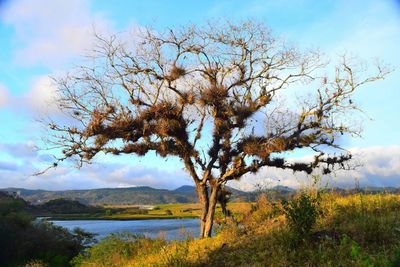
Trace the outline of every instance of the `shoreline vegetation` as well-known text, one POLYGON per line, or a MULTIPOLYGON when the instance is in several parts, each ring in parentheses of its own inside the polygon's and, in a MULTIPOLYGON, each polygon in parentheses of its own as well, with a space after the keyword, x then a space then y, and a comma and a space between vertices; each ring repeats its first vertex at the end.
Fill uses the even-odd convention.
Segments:
MULTIPOLYGON (((142 220, 165 219, 193 219, 200 218, 200 205, 196 203, 185 203, 183 204, 163 204, 151 206, 151 209, 142 209, 137 205, 109 205, 101 207, 101 210, 94 213, 56 214, 38 214, 35 218, 42 218, 48 221, 59 220, 118 220, 122 221, 129 220, 142 220)), ((229 203, 227 207, 235 213, 237 213, 250 210, 253 202, 239 202, 237 203, 229 203)), ((216 213, 222 216, 222 212, 219 206, 216 213)))
POLYGON ((59 216, 61 217, 56 216, 46 217, 46 219, 44 220, 51 221, 58 221, 89 220, 100 220, 121 221, 128 221, 145 220, 149 220, 180 219, 195 219, 200 217, 198 216, 184 216, 186 217, 180 216, 145 216, 119 217, 115 217, 97 216, 99 217, 93 216, 92 217, 86 216, 77 216, 73 215, 71 216, 59 216))

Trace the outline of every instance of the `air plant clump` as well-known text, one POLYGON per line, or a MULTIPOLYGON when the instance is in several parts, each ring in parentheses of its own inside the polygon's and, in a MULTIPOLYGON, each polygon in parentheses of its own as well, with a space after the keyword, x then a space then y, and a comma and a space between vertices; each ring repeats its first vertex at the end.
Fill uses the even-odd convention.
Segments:
POLYGON ((308 135, 304 135, 299 138, 299 143, 303 145, 303 146, 307 146, 311 144, 316 141, 316 136, 312 134, 308 135))
POLYGON ((93 136, 97 134, 103 130, 104 128, 103 122, 104 122, 107 117, 107 114, 99 111, 100 110, 94 110, 91 115, 91 119, 87 127, 86 128, 85 135, 88 136, 93 136))
POLYGON ((184 68, 173 65, 170 71, 169 75, 167 75, 166 79, 170 81, 174 81, 183 76, 186 74, 186 70, 184 68))
POLYGON ((164 118, 162 117, 169 118, 175 118, 180 115, 181 110, 175 105, 172 103, 167 101, 163 101, 158 104, 151 107, 148 111, 148 118, 151 119, 164 118))
POLYGON ((267 150, 271 152, 278 152, 287 150, 288 145, 288 141, 286 138, 282 137, 277 137, 270 140, 267 142, 268 143, 264 145, 267 150))
POLYGON ((254 111, 252 107, 246 106, 239 106, 234 109, 234 116, 236 120, 236 123, 239 128, 244 127, 246 120, 254 114, 254 111))
POLYGON ((258 156, 261 158, 268 158, 271 153, 277 152, 286 151, 288 146, 288 140, 283 137, 278 137, 270 139, 263 137, 258 137, 252 136, 242 141, 244 142, 239 145, 239 149, 245 151, 243 152, 249 155, 258 156))
POLYGON ((218 86, 214 84, 211 85, 211 86, 205 89, 201 92, 201 100, 202 100, 204 104, 211 104, 213 105, 218 104, 225 100, 228 95, 228 93, 227 89, 223 86, 218 86))
POLYGON ((192 105, 196 102, 196 98, 193 92, 184 92, 179 99, 180 105, 184 106, 185 105, 192 105))
POLYGON ((177 156, 181 154, 179 153, 182 153, 179 148, 175 143, 174 141, 170 139, 171 140, 163 140, 159 143, 161 144, 157 146, 156 151, 161 157, 165 157, 169 155, 175 155, 177 156))
POLYGON ((323 168, 322 173, 325 175, 329 174, 333 171, 331 169, 327 168, 323 168))
POLYGON ((293 165, 292 163, 292 168, 293 172, 297 172, 304 171, 308 174, 311 174, 313 170, 312 166, 310 164, 302 163, 294 163, 293 165))
POLYGON ((178 120, 174 119, 160 119, 158 122, 156 129, 156 130, 160 136, 168 137, 169 136, 175 136, 179 135, 180 129, 181 131, 182 126, 178 120))
POLYGON ((134 143, 132 144, 128 144, 123 147, 123 151, 125 154, 129 154, 134 153, 138 155, 139 156, 144 156, 149 150, 150 149, 148 145, 147 144, 139 143, 134 143))
POLYGON ((285 164, 285 160, 282 158, 276 157, 270 160, 270 164, 275 167, 282 168, 284 168, 285 164))
POLYGON ((225 120, 221 118, 215 118, 214 125, 215 123, 215 134, 222 135, 230 129, 230 124, 231 124, 229 120, 225 120))
POLYGON ((268 104, 271 100, 271 96, 269 95, 262 95, 259 100, 259 105, 264 106, 268 104))
POLYGON ((252 140, 247 142, 243 145, 243 152, 248 155, 253 155, 257 156, 261 154, 260 144, 257 142, 252 140))
POLYGON ((104 135, 97 135, 95 139, 94 143, 96 147, 101 147, 105 145, 109 140, 109 138, 104 135))
POLYGON ((238 145, 238 149, 242 151, 246 154, 248 155, 257 156, 261 158, 266 158, 269 156, 270 152, 266 149, 265 145, 266 139, 262 137, 259 137, 251 136, 244 140, 238 145))

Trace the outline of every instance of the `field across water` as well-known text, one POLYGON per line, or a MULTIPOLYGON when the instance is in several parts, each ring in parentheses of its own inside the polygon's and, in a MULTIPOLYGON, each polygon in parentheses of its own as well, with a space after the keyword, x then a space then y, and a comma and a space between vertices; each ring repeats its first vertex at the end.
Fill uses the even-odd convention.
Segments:
MULTIPOLYGON (((142 220, 165 219, 184 219, 199 218, 201 209, 200 204, 196 203, 188 203, 184 204, 170 204, 148 205, 108 205, 104 206, 96 212, 90 213, 60 214, 47 214, 46 216, 51 220, 142 220)), ((229 203, 228 208, 234 213, 239 214, 243 214, 251 210, 252 203, 229 203)), ((221 216, 221 210, 219 206, 216 211, 216 217, 221 216)))

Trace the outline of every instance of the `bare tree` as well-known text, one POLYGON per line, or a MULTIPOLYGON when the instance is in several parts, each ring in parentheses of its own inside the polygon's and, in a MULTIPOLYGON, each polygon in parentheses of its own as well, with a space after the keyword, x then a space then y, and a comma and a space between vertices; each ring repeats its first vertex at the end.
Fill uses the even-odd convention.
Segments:
POLYGON ((202 205, 201 216, 200 237, 209 237, 211 233, 215 208, 224 186, 228 181, 238 179, 248 173, 254 173, 265 166, 310 173, 317 167, 328 173, 336 166, 344 168, 351 155, 337 143, 338 137, 343 134, 352 135, 358 134, 346 118, 349 113, 358 109, 351 98, 355 90, 364 84, 383 78, 387 72, 379 68, 376 74, 361 78, 346 60, 332 70, 332 75, 320 75, 330 67, 315 51, 302 52, 274 37, 264 25, 247 21, 239 24, 217 23, 201 27, 191 26, 168 30, 162 33, 147 29, 135 37, 135 44, 124 43, 116 36, 106 37, 96 36, 97 42, 90 59, 90 64, 82 65, 72 73, 57 79, 59 94, 58 104, 60 109, 74 120, 70 123, 60 123, 54 120, 48 123, 51 133, 47 141, 62 150, 53 167, 70 158, 76 159, 79 165, 90 162, 99 153, 118 155, 123 154, 133 154, 143 156, 152 151, 163 157, 175 156, 179 158, 195 183, 199 201, 202 205), (302 88, 314 86, 315 90, 301 101, 286 103, 284 111, 278 107, 276 99, 280 94, 295 86, 302 88), (285 159, 286 152, 307 147, 313 151, 314 157, 311 161, 294 163, 285 159))

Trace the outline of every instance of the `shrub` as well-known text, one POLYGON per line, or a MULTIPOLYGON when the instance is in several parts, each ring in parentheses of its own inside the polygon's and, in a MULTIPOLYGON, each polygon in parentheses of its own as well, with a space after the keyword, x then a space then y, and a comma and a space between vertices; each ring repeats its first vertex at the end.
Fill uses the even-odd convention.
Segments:
POLYGON ((129 232, 112 234, 103 239, 97 244, 89 248, 71 261, 74 266, 108 266, 122 266, 137 256, 150 254, 156 250, 159 250, 165 243, 165 241, 160 239, 150 239, 139 235, 135 235, 129 232))
POLYGON ((112 215, 113 213, 111 209, 107 209, 106 211, 105 209, 105 215, 108 216, 112 215))
POLYGON ((44 221, 32 221, 33 217, 27 213, 27 210, 32 210, 33 208, 23 201, 3 194, 0 200, 0 266, 24 266, 25 263, 29 266, 65 266, 69 266, 69 261, 85 248, 85 244, 92 241, 93 236, 81 230, 77 230, 72 233, 63 228, 44 221))
POLYGON ((245 224, 251 224, 253 223, 258 224, 262 222, 266 221, 274 217, 276 217, 282 214, 282 212, 279 203, 271 202, 266 194, 262 193, 257 197, 256 202, 256 203, 252 205, 251 210, 251 211, 246 217, 243 222, 245 224))
POLYGON ((286 218, 288 226, 292 233, 294 238, 298 241, 303 240, 308 236, 318 217, 321 213, 320 204, 320 194, 318 193, 315 195, 306 192, 302 192, 296 197, 289 201, 285 200, 282 201, 282 205, 284 214, 286 218))
POLYGON ((168 215, 173 215, 172 211, 168 209, 166 211, 165 209, 165 214, 168 215))

